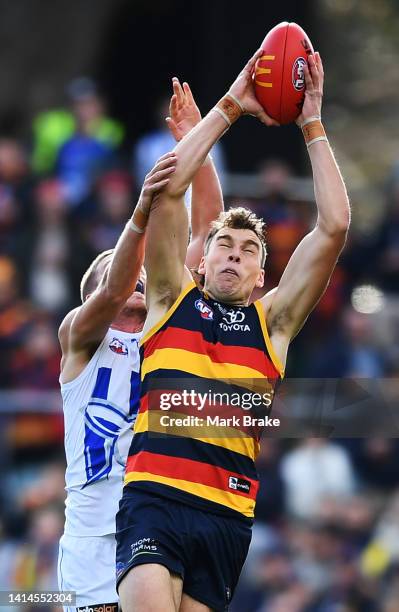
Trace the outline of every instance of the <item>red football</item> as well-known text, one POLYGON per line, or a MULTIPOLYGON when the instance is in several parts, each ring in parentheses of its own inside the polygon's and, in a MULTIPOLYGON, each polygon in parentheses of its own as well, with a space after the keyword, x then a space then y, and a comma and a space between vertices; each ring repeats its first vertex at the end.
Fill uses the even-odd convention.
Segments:
POLYGON ((295 23, 282 22, 269 31, 261 46, 264 53, 257 62, 254 76, 256 97, 265 110, 267 114, 281 124, 287 124, 295 120, 301 111, 304 100, 305 85, 303 68, 309 54, 313 53, 313 47, 308 37, 302 28, 295 23))

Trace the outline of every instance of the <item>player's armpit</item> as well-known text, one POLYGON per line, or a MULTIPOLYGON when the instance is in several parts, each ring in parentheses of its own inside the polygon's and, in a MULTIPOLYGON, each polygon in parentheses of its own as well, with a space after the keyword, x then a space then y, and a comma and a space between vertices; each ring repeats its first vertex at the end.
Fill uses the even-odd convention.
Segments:
POLYGON ((263 307, 268 310, 267 317, 267 323, 270 336, 278 335, 285 338, 289 343, 302 327, 307 318, 324 293, 336 264, 338 257, 344 246, 347 232, 343 230, 332 233, 328 233, 316 226, 314 230, 305 236, 294 252, 289 261, 278 286, 271 298, 269 294, 262 299, 263 307))

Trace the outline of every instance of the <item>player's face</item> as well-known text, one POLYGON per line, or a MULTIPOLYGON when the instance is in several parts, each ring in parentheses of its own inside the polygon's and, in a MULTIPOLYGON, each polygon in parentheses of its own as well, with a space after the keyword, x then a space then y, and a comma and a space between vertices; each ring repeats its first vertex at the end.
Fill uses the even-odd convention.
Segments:
POLYGON ((145 292, 147 276, 144 267, 142 266, 139 277, 137 281, 135 289, 132 294, 128 299, 126 303, 126 306, 131 309, 136 309, 136 308, 141 310, 146 309, 145 292))
POLYGON ((262 249, 260 241, 253 231, 241 229, 221 228, 213 238, 207 254, 202 258, 198 272, 205 275, 205 283, 204 288, 213 298, 229 303, 247 303, 254 288, 263 286, 264 278, 264 272, 261 267, 262 249))

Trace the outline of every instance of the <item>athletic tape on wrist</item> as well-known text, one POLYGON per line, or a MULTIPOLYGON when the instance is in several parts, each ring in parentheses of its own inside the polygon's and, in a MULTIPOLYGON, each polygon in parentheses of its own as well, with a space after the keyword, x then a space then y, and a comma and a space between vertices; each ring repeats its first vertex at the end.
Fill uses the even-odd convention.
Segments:
POLYGON ((131 220, 128 224, 130 229, 139 233, 144 233, 148 220, 148 213, 144 212, 139 202, 135 209, 131 220))
POLYGON ((212 110, 218 112, 225 120, 229 127, 244 113, 243 108, 240 102, 234 96, 228 93, 222 98, 221 98, 212 110))
POLYGON ((321 121, 321 117, 319 116, 312 116, 304 121, 300 126, 301 129, 308 124, 315 121, 321 121))
POLYGON ((140 229, 134 222, 132 219, 125 225, 130 229, 130 230, 135 232, 141 234, 145 232, 145 227, 144 229, 140 229))
POLYGON ((229 127, 231 126, 231 122, 227 115, 219 108, 217 107, 215 107, 210 110, 213 111, 217 113, 224 119, 228 126, 229 127))
POLYGON ((302 127, 302 131, 306 144, 307 144, 319 137, 327 137, 323 125, 319 119, 314 119, 302 127))
POLYGON ((319 136, 321 137, 317 137, 307 143, 306 144, 306 145, 308 148, 313 144, 320 141, 324 141, 328 142, 328 140, 326 136, 319 136))
POLYGON ((243 114, 245 111, 245 110, 241 102, 236 96, 229 92, 227 92, 229 93, 225 95, 227 95, 239 106, 243 114))

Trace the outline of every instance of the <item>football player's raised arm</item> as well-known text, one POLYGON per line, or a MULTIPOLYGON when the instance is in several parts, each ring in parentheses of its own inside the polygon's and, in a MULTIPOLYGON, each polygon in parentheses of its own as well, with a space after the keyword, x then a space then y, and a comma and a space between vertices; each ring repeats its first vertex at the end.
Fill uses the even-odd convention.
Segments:
POLYGON ((179 142, 176 148, 176 169, 164 191, 154 198, 148 223, 145 262, 147 277, 146 297, 148 313, 144 330, 144 334, 157 323, 175 301, 183 288, 191 280, 185 268, 189 236, 188 214, 184 202, 185 191, 212 146, 226 129, 226 121, 218 113, 210 113, 179 142))
MULTIPOLYGON (((310 70, 305 69, 306 85, 306 96, 302 116, 299 120, 302 126, 308 127, 304 132, 312 168, 318 216, 316 226, 300 243, 289 261, 277 288, 272 294, 268 320, 269 332, 273 335, 283 335, 290 341, 301 328, 307 317, 324 293, 341 251, 345 243, 350 221, 350 208, 346 189, 340 172, 320 121, 321 100, 323 81, 323 70, 320 57, 317 53, 309 58, 310 70)), ((265 304, 271 298, 265 295, 265 304)))
POLYGON ((162 193, 154 199, 149 219, 145 266, 147 271, 147 302, 149 311, 145 327, 145 331, 154 325, 175 301, 186 282, 184 263, 186 258, 188 239, 188 220, 183 198, 187 189, 212 147, 233 122, 237 120, 243 113, 253 114, 267 125, 275 125, 274 121, 268 117, 254 95, 252 78, 253 70, 263 50, 258 50, 245 66, 226 94, 201 122, 196 125, 175 147, 177 158, 176 169, 162 193))
POLYGON ((73 317, 67 317, 60 330, 60 339, 65 337, 65 327, 68 327, 68 348, 76 352, 83 350, 88 346, 94 345, 102 340, 108 328, 128 298, 134 291, 144 258, 145 240, 145 226, 153 195, 163 188, 167 184, 175 166, 175 153, 168 153, 158 160, 145 179, 138 203, 132 217, 126 225, 113 251, 111 259, 99 281, 97 286, 88 297, 84 296, 84 302, 75 312, 73 317), (140 223, 143 227, 138 227, 136 223, 140 223))
POLYGON ((264 110, 255 97, 252 77, 256 62, 263 53, 261 48, 251 57, 225 95, 199 124, 194 127, 178 144, 175 148, 178 158, 176 171, 171 179, 167 190, 175 197, 185 193, 196 172, 204 161, 210 149, 228 128, 234 122, 243 114, 250 114, 255 116, 263 123, 269 126, 279 124, 266 114, 264 110))
MULTIPOLYGON (((197 268, 203 253, 203 249, 206 236, 210 228, 210 224, 223 210, 223 197, 219 180, 215 166, 210 155, 208 155, 193 177, 191 195, 191 235, 185 263, 188 268, 197 268)), ((186 81, 181 85, 178 78, 172 78, 173 94, 171 98, 169 111, 170 115, 166 120, 169 128, 177 142, 181 141, 183 137, 191 131, 201 120, 201 115, 190 88, 186 81)))

